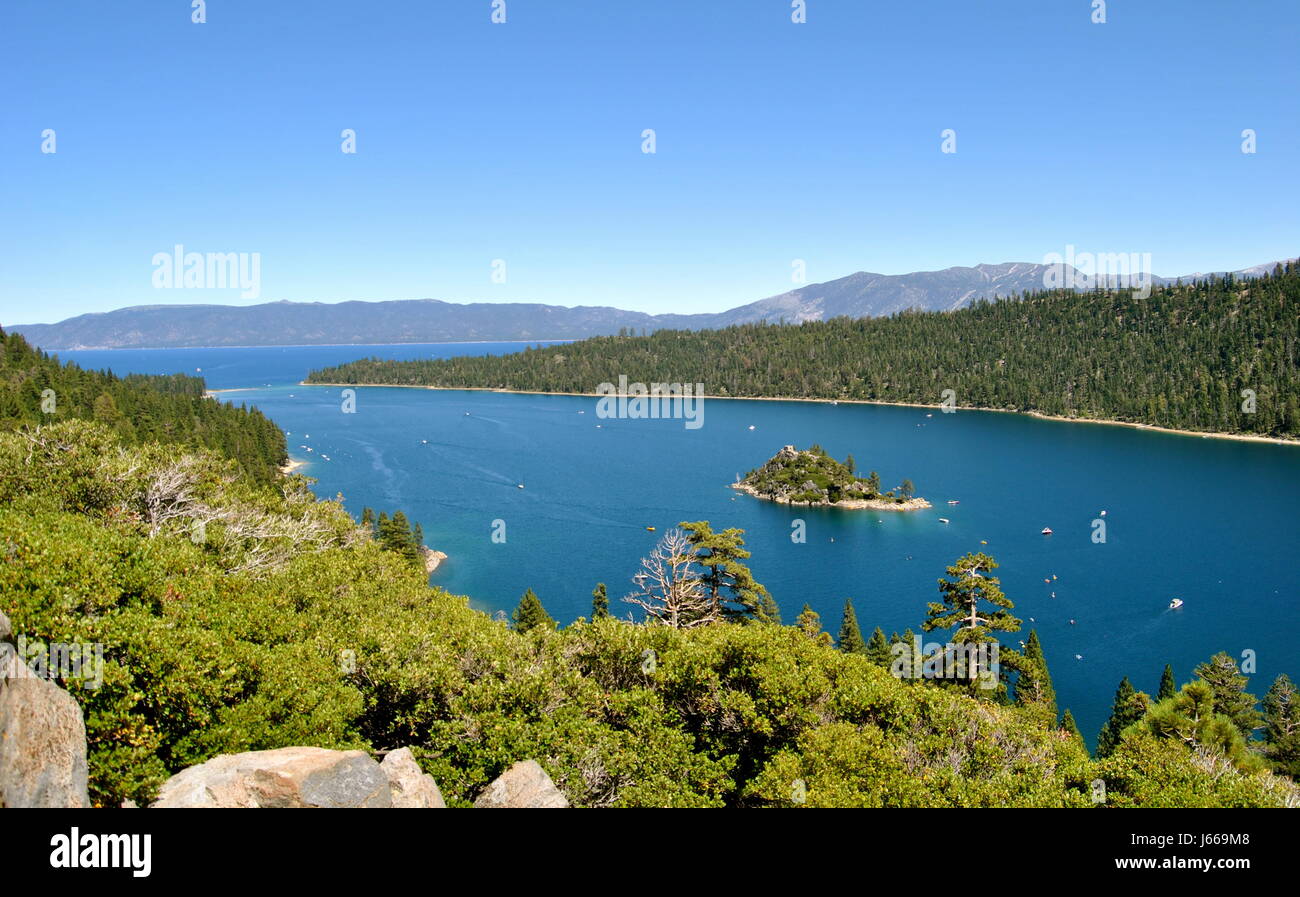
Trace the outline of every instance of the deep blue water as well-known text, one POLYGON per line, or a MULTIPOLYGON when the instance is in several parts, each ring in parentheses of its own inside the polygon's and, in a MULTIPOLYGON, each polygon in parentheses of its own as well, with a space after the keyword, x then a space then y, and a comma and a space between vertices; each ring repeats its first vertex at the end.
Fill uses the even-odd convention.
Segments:
POLYGON ((368 355, 414 358, 521 348, 517 344, 131 351, 60 353, 88 367, 112 366, 118 373, 203 370, 213 388, 259 387, 225 397, 258 405, 288 432, 292 455, 305 461, 322 497, 342 492, 349 508, 400 509, 423 526, 427 544, 450 555, 432 580, 490 612, 511 609, 529 586, 562 623, 588 613, 595 582, 607 582, 614 611, 625 614, 629 579, 659 534, 679 521, 701 519, 746 530, 754 572, 778 600, 787 623, 808 603, 834 633, 845 597, 852 597, 864 631, 918 629, 945 566, 967 551, 985 550, 998 560, 1004 589, 1029 628, 1036 628, 1044 644, 1062 708, 1070 707, 1090 742, 1103 724, 1118 680, 1128 674, 1137 688, 1154 693, 1163 665, 1171 661, 1181 682, 1214 651, 1254 651, 1259 666, 1251 687, 1260 696, 1279 672, 1300 675, 1296 512, 1300 504, 1300 448, 1138 431, 1130 428, 1045 421, 1009 414, 838 404, 707 400, 703 428, 688 431, 681 421, 598 420, 594 398, 386 388, 359 388, 355 414, 342 414, 340 388, 296 386, 310 368, 368 355), (935 508, 908 514, 791 508, 738 495, 726 485, 785 445, 816 443, 839 458, 852 453, 861 469, 878 469, 887 487, 908 476, 935 508), (1104 508, 1108 540, 1095 544, 1092 523, 1104 508), (807 521, 807 543, 791 542, 791 522, 807 521), (490 539, 496 520, 505 521, 505 544, 490 539), (1167 609, 1175 595, 1186 602, 1180 611, 1167 609))

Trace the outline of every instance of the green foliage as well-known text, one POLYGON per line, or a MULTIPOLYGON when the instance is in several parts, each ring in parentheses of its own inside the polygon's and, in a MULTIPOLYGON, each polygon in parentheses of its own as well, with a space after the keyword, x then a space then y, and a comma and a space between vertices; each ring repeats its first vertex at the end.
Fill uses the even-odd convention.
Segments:
POLYGON ((20 334, 0 332, 0 431, 73 420, 92 420, 107 426, 127 444, 166 443, 193 449, 205 448, 236 461, 243 472, 256 481, 267 485, 279 477, 278 468, 287 461, 284 433, 258 410, 239 407, 206 398, 203 379, 186 375, 155 376, 133 375, 119 377, 109 372, 86 371, 31 347, 20 334))
POLYGON ((592 593, 592 619, 595 620, 606 618, 610 616, 609 607, 609 601, 605 583, 602 582, 597 584, 592 593))
MULTIPOLYGON (((751 471, 740 481, 762 497, 795 503, 836 503, 849 500, 861 501, 891 497, 880 495, 879 475, 874 473, 867 481, 855 477, 856 462, 843 464, 835 460, 820 445, 815 445, 803 452, 788 445, 759 468, 751 471)), ((900 491, 899 502, 911 497, 910 491, 904 496, 900 491)), ((911 480, 904 480, 905 484, 911 489, 911 480)))
POLYGON ((1083 737, 1073 716, 1071 711, 1067 708, 1063 715, 1060 726, 1061 730, 1065 732, 1082 746, 1084 743, 1083 737))
POLYGON ((576 806, 787 806, 803 780, 807 806, 1086 806, 1088 782, 1103 773, 1116 805, 1276 806, 1297 798, 1283 779, 1234 767, 1209 739, 1194 748, 1136 727, 1100 769, 1077 741, 1023 708, 977 701, 957 690, 899 680, 861 654, 832 650, 813 626, 707 625, 687 631, 602 618, 558 630, 530 590, 511 630, 437 587, 334 502, 317 502, 296 476, 261 485, 215 454, 156 444, 130 446, 103 425, 74 421, 0 437, 0 608, 29 641, 103 644, 105 661, 102 688, 74 678, 59 681, 82 705, 87 721, 91 792, 97 805, 150 800, 165 777, 217 754, 301 744, 374 750, 408 744, 454 806, 467 806, 487 783, 518 759, 536 758, 576 806))
POLYGON ((878 626, 873 632, 871 639, 867 643, 863 652, 869 661, 877 666, 884 668, 889 668, 892 661, 892 655, 889 644, 884 635, 883 631, 878 626))
POLYGON ((1224 758, 1243 771, 1252 772, 1264 768, 1264 764, 1258 756, 1250 752, 1243 735, 1230 717, 1216 711, 1216 697, 1213 688, 1205 680, 1186 684, 1175 696, 1152 706, 1140 723, 1147 731, 1158 737, 1174 740, 1194 750, 1207 751, 1224 758))
POLYGON ((724 617, 731 619, 751 619, 761 622, 780 624, 779 609, 765 587, 755 580, 748 566, 742 563, 752 555, 744 547, 743 530, 734 527, 715 533, 707 521, 679 523, 694 551, 693 563, 701 568, 700 581, 708 591, 714 605, 722 608, 724 617))
POLYGON ((1149 708, 1149 696, 1134 689, 1126 675, 1117 688, 1111 714, 1099 735, 1096 755, 1099 759, 1109 756, 1119 744, 1121 736, 1126 729, 1143 718, 1149 708))
POLYGON ((820 615, 812 609, 810 605, 805 604, 796 621, 796 625, 802 632, 819 645, 830 647, 833 643, 829 634, 822 629, 820 615))
POLYGON ((362 525, 368 527, 381 547, 402 557, 416 569, 420 571, 425 571, 425 551, 422 529, 418 523, 412 525, 402 511, 396 511, 391 518, 384 512, 380 512, 377 518, 371 508, 367 507, 362 510, 362 525))
POLYGON ((1019 705, 1034 705, 1042 707, 1054 721, 1057 715, 1056 696, 1044 653, 1035 630, 1031 630, 1023 657, 1018 659, 1017 666, 1018 675, 1015 686, 1015 699, 1019 705))
POLYGON ((1167 664, 1162 673, 1156 699, 1159 702, 1174 697, 1177 691, 1177 686, 1172 667, 1172 665, 1167 664))
MULTIPOLYGON (((956 644, 973 645, 994 641, 991 633, 1019 631, 1021 621, 1008 612, 1015 606, 1001 590, 999 579, 989 574, 999 566, 991 556, 981 553, 968 553, 947 568, 947 577, 938 581, 943 603, 930 602, 922 629, 927 632, 939 629, 956 628, 951 640, 956 644), (984 604, 993 606, 993 610, 985 610, 984 604)), ((966 672, 966 680, 972 682, 978 678, 979 670, 973 664, 966 672)))
POLYGON ((1300 693, 1290 678, 1285 674, 1280 674, 1266 694, 1263 701, 1264 712, 1265 752, 1277 771, 1295 778, 1300 776, 1300 693))
POLYGON ((1145 298, 1134 290, 1037 292, 1018 299, 984 300, 954 312, 904 312, 888 318, 836 319, 791 325, 751 324, 719 330, 659 331, 647 337, 601 337, 524 353, 419 361, 364 360, 311 373, 310 382, 402 384, 586 393, 621 374, 643 382, 703 382, 717 396, 813 398, 936 404, 943 389, 953 389, 962 406, 1030 411, 1059 416, 1119 420, 1181 429, 1300 436, 1300 372, 1294 348, 1300 343, 1300 268, 1290 262, 1285 269, 1244 283, 1214 276, 1198 283, 1157 287, 1145 298), (1244 387, 1257 391, 1256 413, 1244 413, 1239 394, 1244 387))
POLYGON ((1255 696, 1245 691, 1248 680, 1246 676, 1241 674, 1234 658, 1224 652, 1218 652, 1208 661, 1198 665, 1194 671, 1195 675, 1209 686, 1212 692, 1214 712, 1226 716, 1238 729, 1247 739, 1261 724, 1260 715, 1256 709, 1257 701, 1255 696))
POLYGON ((855 610, 850 599, 846 598, 840 627, 837 640, 838 649, 843 652, 851 654, 861 654, 865 652, 866 645, 862 637, 855 610))
POLYGON ((547 630, 555 629, 557 625, 556 621, 547 613, 538 597, 531 589, 527 589, 512 615, 513 628, 518 632, 525 633, 535 628, 541 628, 547 630))

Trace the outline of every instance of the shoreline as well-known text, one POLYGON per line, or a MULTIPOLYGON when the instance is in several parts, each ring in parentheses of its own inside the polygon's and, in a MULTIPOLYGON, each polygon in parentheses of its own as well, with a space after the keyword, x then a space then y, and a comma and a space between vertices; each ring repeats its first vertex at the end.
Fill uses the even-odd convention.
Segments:
MULTIPOLYGON (((1211 438, 1289 446, 1300 446, 1300 438, 1208 431, 1185 430, 1141 423, 1108 419, 1073 417, 1047 414, 1039 411, 971 406, 957 406, 957 410, 1021 415, 1047 421, 1117 426, 1152 432, 1194 437, 1211 438)), ((339 387, 402 388, 444 391, 476 391, 528 395, 558 395, 597 398, 600 394, 590 393, 532 390, 517 390, 488 387, 449 387, 408 384, 357 383, 311 383, 301 380, 298 385, 304 387, 339 387)), ((757 401, 855 404, 932 409, 940 409, 941 405, 907 402, 893 402, 880 400, 747 396, 716 396, 705 394, 697 398, 721 401, 757 401)))
POLYGON ((297 470, 307 465, 306 461, 291 458, 288 462, 280 466, 279 471, 286 476, 293 473, 297 470))
MULTIPOLYGON (((400 343, 385 342, 377 343, 332 343, 288 344, 193 346, 105 346, 101 347, 89 346, 57 348, 51 349, 39 346, 44 351, 50 353, 95 351, 99 352, 118 351, 142 351, 252 349, 289 348, 334 348, 390 346, 424 346, 495 343, 530 343, 545 342, 552 343, 575 342, 592 337, 572 337, 568 338, 449 340, 430 342, 400 343)), ((16 327, 31 326, 53 326, 51 325, 11 325, 16 327)))
POLYGON ((739 482, 730 484, 730 488, 740 491, 757 499, 792 506, 823 508, 838 508, 848 510, 869 510, 902 512, 929 509, 934 506, 923 497, 915 497, 903 502, 898 502, 875 499, 850 499, 837 502, 795 502, 787 498, 772 498, 761 494, 751 485, 739 482))

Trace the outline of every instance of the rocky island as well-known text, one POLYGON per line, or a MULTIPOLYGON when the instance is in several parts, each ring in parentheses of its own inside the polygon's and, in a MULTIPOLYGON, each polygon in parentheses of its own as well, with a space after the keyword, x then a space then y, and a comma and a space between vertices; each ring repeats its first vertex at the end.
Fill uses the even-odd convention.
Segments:
POLYGON ((733 488, 756 497, 780 503, 831 506, 839 508, 905 511, 930 508, 931 504, 923 498, 913 496, 912 482, 905 479, 896 489, 882 492, 878 473, 872 471, 865 480, 858 477, 854 460, 851 455, 842 463, 833 458, 817 444, 806 450, 800 450, 792 445, 787 445, 761 467, 751 471, 743 478, 732 484, 733 488))

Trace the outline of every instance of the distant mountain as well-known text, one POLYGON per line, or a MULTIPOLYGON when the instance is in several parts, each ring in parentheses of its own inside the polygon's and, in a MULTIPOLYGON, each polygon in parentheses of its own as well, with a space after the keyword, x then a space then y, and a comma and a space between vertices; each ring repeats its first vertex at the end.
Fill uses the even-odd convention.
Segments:
MULTIPOLYGON (((823 283, 809 285, 719 313, 680 315, 654 315, 602 306, 567 307, 532 303, 451 303, 434 299, 327 303, 276 302, 252 306, 194 305, 148 305, 74 317, 56 324, 16 325, 4 328, 21 334, 43 349, 134 348, 413 343, 453 341, 576 339, 628 330, 709 329, 759 321, 795 323, 839 317, 879 317, 909 309, 956 310, 978 299, 1012 296, 1043 288, 1050 266, 1028 263, 1001 263, 895 275, 860 272, 823 283)), ((1248 278, 1272 271, 1276 263, 1267 263, 1233 273, 1248 278)), ((1154 285, 1172 282, 1171 278, 1151 277, 1154 285)), ((1210 275, 1195 274, 1180 279, 1197 281, 1210 275)))

